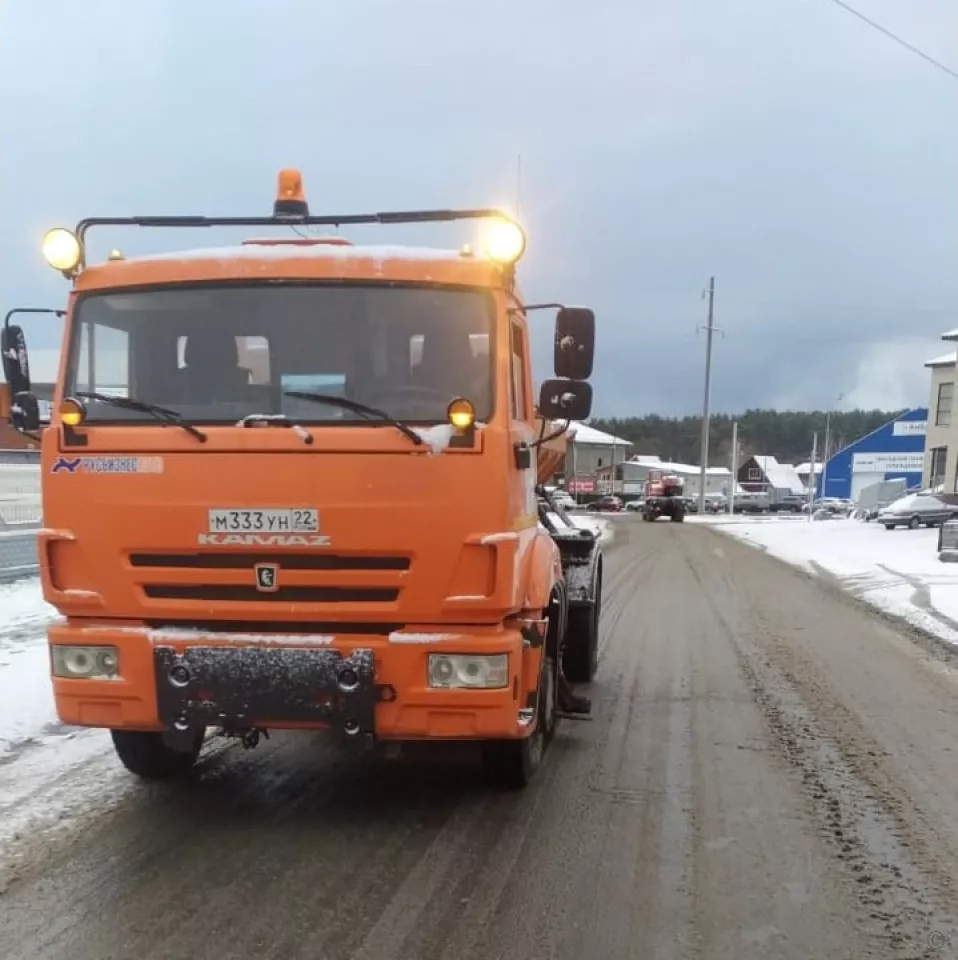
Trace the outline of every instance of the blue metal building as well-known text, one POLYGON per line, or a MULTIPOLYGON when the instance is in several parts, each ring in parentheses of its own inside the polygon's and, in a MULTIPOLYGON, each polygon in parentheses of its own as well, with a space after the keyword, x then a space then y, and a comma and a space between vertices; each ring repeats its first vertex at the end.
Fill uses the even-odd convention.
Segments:
POLYGON ((858 494, 863 488, 885 480, 904 478, 908 486, 921 485, 928 415, 928 408, 917 408, 908 411, 848 445, 830 457, 823 471, 825 489, 823 493, 823 476, 819 475, 817 483, 818 496, 857 499, 858 494))

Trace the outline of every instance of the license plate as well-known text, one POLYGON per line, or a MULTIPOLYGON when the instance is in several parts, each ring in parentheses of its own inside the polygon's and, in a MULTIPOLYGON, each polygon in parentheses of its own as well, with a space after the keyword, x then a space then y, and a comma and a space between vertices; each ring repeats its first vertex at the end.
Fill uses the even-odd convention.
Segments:
POLYGON ((256 509, 233 508, 229 509, 210 509, 209 514, 209 533, 319 533, 319 511, 312 508, 273 509, 256 509))

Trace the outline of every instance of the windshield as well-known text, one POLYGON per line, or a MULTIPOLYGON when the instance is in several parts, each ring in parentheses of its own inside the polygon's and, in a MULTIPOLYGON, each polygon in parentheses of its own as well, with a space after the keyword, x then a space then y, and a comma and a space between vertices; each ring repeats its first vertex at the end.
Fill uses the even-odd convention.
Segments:
MULTIPOLYGON (((75 312, 65 393, 88 392, 126 396, 173 409, 191 422, 230 423, 253 414, 281 414, 302 422, 378 422, 346 408, 283 395, 295 391, 338 396, 388 412, 392 417, 413 422, 443 422, 449 401, 462 396, 473 402, 478 420, 489 420, 493 412, 492 338, 493 303, 485 291, 392 286, 275 285, 183 287, 89 295, 78 302, 75 312)), ((146 413, 91 400, 87 420, 158 423, 146 413)))

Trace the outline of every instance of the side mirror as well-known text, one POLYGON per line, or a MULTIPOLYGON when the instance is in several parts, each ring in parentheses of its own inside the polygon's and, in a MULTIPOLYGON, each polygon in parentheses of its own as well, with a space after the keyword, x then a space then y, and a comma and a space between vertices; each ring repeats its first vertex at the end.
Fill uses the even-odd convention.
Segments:
POLYGON ((577 380, 587 380, 593 373, 595 333, 595 317, 592 309, 577 307, 563 307, 558 312, 556 319, 554 358, 554 371, 556 376, 577 380))
POLYGON ((543 382, 540 391, 538 410, 540 417, 551 420, 582 420, 587 418, 591 412, 593 391, 590 383, 579 380, 562 380, 554 379, 543 382))
POLYGON ((5 324, 0 331, 0 354, 4 375, 14 397, 21 393, 29 391, 30 387, 29 362, 25 338, 22 328, 16 325, 5 324))
POLYGON ((34 434, 40 429, 40 416, 38 398, 31 393, 23 391, 14 393, 11 403, 10 412, 10 422, 14 429, 21 433, 29 435, 34 434))

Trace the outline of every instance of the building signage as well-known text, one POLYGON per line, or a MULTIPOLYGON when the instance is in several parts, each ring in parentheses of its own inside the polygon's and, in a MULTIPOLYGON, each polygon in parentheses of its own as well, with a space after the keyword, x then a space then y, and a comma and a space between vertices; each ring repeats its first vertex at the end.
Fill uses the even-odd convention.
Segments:
POLYGON ((571 494, 591 494, 595 492, 595 480, 591 478, 572 478, 567 482, 566 487, 567 491, 571 494))
POLYGON ((874 454, 853 454, 852 463, 852 473, 921 473, 924 465, 924 453, 878 453, 874 454))
POLYGON ((925 436, 927 432, 927 420, 920 421, 896 421, 893 425, 893 435, 902 437, 911 436, 925 436))

